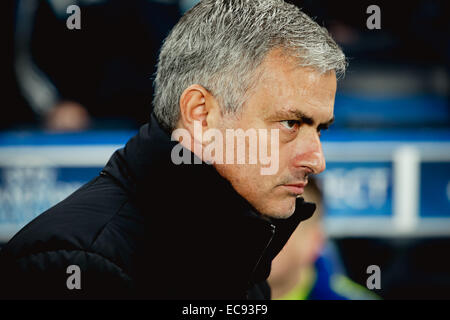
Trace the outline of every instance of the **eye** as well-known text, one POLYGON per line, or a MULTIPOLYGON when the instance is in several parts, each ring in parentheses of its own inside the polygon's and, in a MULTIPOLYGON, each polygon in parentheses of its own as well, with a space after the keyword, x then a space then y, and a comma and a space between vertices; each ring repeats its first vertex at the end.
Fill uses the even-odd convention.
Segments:
POLYGON ((293 130, 294 129, 300 125, 300 121, 296 120, 283 120, 285 121, 280 121, 280 122, 283 126, 284 127, 289 130, 293 130))

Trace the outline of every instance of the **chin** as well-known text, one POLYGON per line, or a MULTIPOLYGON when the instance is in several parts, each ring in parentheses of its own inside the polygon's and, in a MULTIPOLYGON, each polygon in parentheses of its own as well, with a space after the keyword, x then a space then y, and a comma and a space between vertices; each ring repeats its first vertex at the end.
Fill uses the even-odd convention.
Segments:
POLYGON ((295 201, 286 203, 286 201, 276 206, 270 206, 270 209, 262 210, 261 209, 260 213, 271 218, 282 219, 286 219, 292 216, 295 211, 295 201))

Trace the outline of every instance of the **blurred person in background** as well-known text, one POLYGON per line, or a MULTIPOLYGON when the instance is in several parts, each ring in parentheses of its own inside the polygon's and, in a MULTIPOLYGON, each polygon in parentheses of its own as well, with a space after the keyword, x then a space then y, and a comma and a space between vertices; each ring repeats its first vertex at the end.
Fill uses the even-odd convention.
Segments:
POLYGON ((338 254, 331 243, 326 245, 327 240, 323 224, 323 208, 322 194, 316 179, 310 179, 303 195, 305 201, 316 203, 316 212, 312 217, 298 226, 282 250, 273 260, 271 272, 268 280, 272 293, 272 299, 279 300, 365 300, 380 299, 377 295, 348 278, 343 271, 338 254))
POLYGON ((7 71, 14 78, 8 85, 7 96, 13 105, 1 121, 1 128, 11 129, 37 126, 50 131, 77 131, 92 128, 120 129, 127 128, 134 129, 145 123, 151 110, 152 91, 152 79, 155 69, 159 47, 163 40, 180 16, 178 1, 136 0, 131 1, 109 0, 82 0, 72 1, 50 0, 46 1, 30 0, 17 0, 10 3, 8 9, 9 16, 13 17, 11 35, 7 40, 10 44, 7 71), (73 12, 66 9, 72 4, 80 7, 80 29, 68 29, 66 22, 73 12))

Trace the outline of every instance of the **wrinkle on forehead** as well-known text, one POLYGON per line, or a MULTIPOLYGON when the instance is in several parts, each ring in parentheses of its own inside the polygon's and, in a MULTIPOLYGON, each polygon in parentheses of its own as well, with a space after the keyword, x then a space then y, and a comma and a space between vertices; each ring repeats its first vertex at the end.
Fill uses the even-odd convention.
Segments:
POLYGON ((287 55, 280 49, 271 51, 259 68, 255 85, 251 88, 241 113, 242 117, 244 113, 253 118, 270 119, 276 110, 285 109, 299 110, 305 113, 319 112, 317 121, 322 122, 329 120, 333 116, 334 102, 337 81, 334 70, 324 74, 320 73, 311 68, 299 66, 297 58, 287 55))
POLYGON ((274 49, 269 53, 261 66, 259 84, 266 89, 277 89, 276 94, 280 96, 287 96, 292 94, 309 95, 312 90, 315 94, 322 95, 330 99, 334 99, 334 95, 336 90, 336 78, 334 70, 323 74, 311 68, 298 66, 298 58, 287 55, 282 49, 274 49), (328 83, 323 87, 324 81, 328 83))
POLYGON ((315 75, 306 80, 299 85, 296 85, 295 81, 289 81, 287 82, 276 78, 272 81, 265 82, 264 86, 261 89, 263 90, 262 94, 266 96, 266 101, 273 101, 273 104, 266 104, 266 107, 272 109, 273 107, 293 110, 298 109, 312 108, 315 109, 330 109, 331 113, 334 105, 335 93, 333 86, 327 85, 325 89, 322 81, 315 81, 318 79, 315 75))

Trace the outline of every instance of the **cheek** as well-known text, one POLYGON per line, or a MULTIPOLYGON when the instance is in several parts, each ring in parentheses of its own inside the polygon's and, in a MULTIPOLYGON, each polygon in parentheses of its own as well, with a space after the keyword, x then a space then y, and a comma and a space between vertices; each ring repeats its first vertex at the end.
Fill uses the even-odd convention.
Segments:
POLYGON ((233 187, 242 195, 247 196, 251 195, 255 196, 261 193, 266 189, 265 185, 267 182, 267 176, 263 176, 260 174, 260 170, 259 166, 255 165, 244 165, 228 164, 224 164, 217 167, 218 171, 228 180, 232 183, 233 187))
POLYGON ((248 188, 248 192, 257 196, 263 197, 269 190, 272 178, 272 176, 265 175, 261 175, 260 169, 260 165, 250 165, 246 166, 242 166, 239 171, 239 179, 241 180, 241 184, 244 185, 248 188))
POLYGON ((263 175, 260 174, 260 167, 256 165, 241 166, 235 169, 235 189, 249 201, 253 205, 260 210, 264 209, 270 203, 274 200, 273 190, 273 176, 263 175))
POLYGON ((279 153, 279 175, 284 175, 282 174, 289 170, 289 168, 293 165, 295 156, 295 151, 296 149, 294 144, 292 143, 287 143, 289 144, 282 145, 280 146, 279 153))

